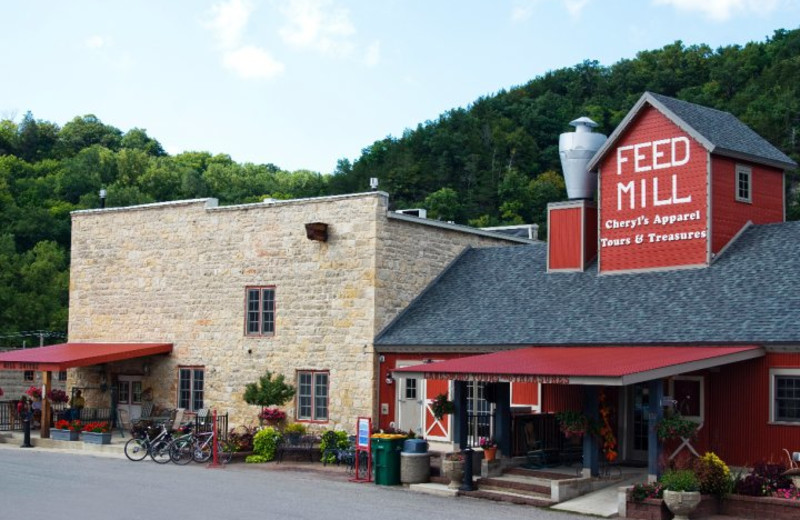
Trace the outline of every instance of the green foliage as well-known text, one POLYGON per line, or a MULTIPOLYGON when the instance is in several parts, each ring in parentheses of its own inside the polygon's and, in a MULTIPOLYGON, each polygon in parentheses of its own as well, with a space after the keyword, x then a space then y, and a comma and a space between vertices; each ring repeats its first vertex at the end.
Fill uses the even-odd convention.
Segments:
POLYGON ((694 471, 699 481, 699 489, 701 493, 714 495, 721 498, 730 493, 733 490, 734 480, 728 467, 720 458, 713 453, 708 452, 694 462, 694 471))
POLYGON ((634 485, 631 491, 631 497, 634 502, 641 502, 646 499, 661 499, 663 496, 663 484, 659 482, 653 483, 638 483, 634 485))
POLYGON ((672 414, 664 417, 659 421, 656 427, 656 431, 657 435, 660 440, 667 440, 681 438, 695 438, 698 428, 698 423, 689 419, 684 418, 678 412, 673 412, 672 414))
POLYGON ((277 430, 271 427, 267 427, 256 433, 253 438, 253 447, 254 455, 247 458, 245 462, 266 462, 274 460, 278 445, 282 438, 282 434, 277 430), (254 460, 250 460, 252 456, 254 460))
POLYGON ((677 492, 684 491, 688 492, 699 491, 700 485, 698 478, 692 470, 672 470, 666 472, 660 477, 659 481, 662 485, 664 490, 675 491, 677 492))
POLYGON ((294 396, 295 390, 293 386, 285 382, 284 374, 278 374, 274 376, 269 370, 255 383, 250 383, 246 385, 243 397, 244 401, 253 405, 258 405, 262 407, 277 406, 282 406, 294 396))
POLYGON ((284 429, 284 433, 287 435, 305 435, 307 432, 307 427, 302 423, 298 423, 294 422, 287 425, 284 429))
POLYGON ((434 398, 431 404, 431 410, 437 420, 441 420, 444 415, 455 413, 455 405, 453 401, 448 400, 446 393, 441 393, 434 398))
POLYGON ((344 450, 349 448, 350 444, 347 432, 340 430, 327 430, 322 434, 320 443, 321 461, 328 464, 336 462, 336 457, 335 450, 344 450))

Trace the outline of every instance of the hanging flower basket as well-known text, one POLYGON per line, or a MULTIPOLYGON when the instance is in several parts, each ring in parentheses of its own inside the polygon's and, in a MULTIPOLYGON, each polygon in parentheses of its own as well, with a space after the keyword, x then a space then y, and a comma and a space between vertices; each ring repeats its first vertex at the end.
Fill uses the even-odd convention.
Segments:
POLYGON ((444 392, 435 397, 431 404, 431 409, 436 419, 441 420, 444 415, 453 414, 455 411, 455 406, 453 402, 447 399, 447 396, 444 392))
POLYGON ((656 428, 656 432, 659 439, 663 441, 668 440, 681 438, 690 439, 696 437, 699 425, 697 422, 684 418, 679 413, 675 413, 669 416, 666 416, 659 421, 656 428))
POLYGON ((583 436, 589 430, 589 418, 580 412, 572 410, 568 410, 556 413, 556 418, 559 424, 559 428, 566 438, 577 437, 583 436))

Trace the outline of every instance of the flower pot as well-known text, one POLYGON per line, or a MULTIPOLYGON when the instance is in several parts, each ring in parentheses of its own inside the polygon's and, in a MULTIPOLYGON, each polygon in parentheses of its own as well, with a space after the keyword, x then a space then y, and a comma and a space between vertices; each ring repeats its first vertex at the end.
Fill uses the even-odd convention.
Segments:
POLYGON ((98 444, 110 444, 111 440, 111 432, 102 433, 88 432, 82 432, 81 438, 85 443, 98 444))
POLYGON ((484 459, 487 461, 491 461, 495 460, 498 448, 495 446, 493 447, 485 447, 483 448, 484 454, 484 459))
POLYGON ((701 500, 701 494, 697 492, 674 491, 666 490, 663 493, 663 499, 665 504, 674 515, 674 520, 688 520, 688 516, 699 504, 701 500))
POLYGON ((75 441, 79 440, 79 436, 80 432, 71 430, 63 429, 51 429, 51 440, 68 441, 75 441))
POLYGON ((451 489, 458 489, 462 484, 464 468, 464 462, 461 460, 442 460, 442 468, 443 476, 450 479, 448 486, 451 489))

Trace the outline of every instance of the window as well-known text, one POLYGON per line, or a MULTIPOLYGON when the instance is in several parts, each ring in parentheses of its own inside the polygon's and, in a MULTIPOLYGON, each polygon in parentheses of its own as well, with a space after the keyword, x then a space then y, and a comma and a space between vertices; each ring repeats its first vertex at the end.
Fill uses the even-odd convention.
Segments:
POLYGON ((417 379, 413 378, 405 378, 405 399, 412 400, 417 400, 417 379))
POLYGON ((740 165, 736 165, 736 201, 751 203, 752 201, 752 171, 750 167, 740 165))
POLYGON ((179 369, 179 383, 178 408, 184 408, 191 411, 197 411, 204 408, 203 402, 204 374, 204 369, 201 367, 183 367, 179 369))
POLYGON ((679 376, 673 378, 670 383, 670 391, 672 398, 676 401, 675 408, 683 417, 702 422, 704 418, 704 399, 703 376, 679 376))
POLYGON ((269 336, 274 335, 275 327, 275 287, 250 287, 246 289, 247 310, 246 317, 246 335, 251 336, 269 336))
POLYGON ((26 370, 25 372, 24 370, 24 381, 33 381, 34 379, 34 371, 30 370, 26 370))
POLYGON ((298 374, 298 396, 297 417, 300 420, 319 421, 328 421, 328 404, 329 376, 328 372, 300 371, 298 374))
POLYGON ((800 424, 800 369, 770 369, 770 395, 771 399, 770 408, 770 417, 772 422, 787 423, 795 423, 800 424))
POLYGON ((67 371, 65 370, 58 372, 58 381, 62 382, 67 380, 67 371))

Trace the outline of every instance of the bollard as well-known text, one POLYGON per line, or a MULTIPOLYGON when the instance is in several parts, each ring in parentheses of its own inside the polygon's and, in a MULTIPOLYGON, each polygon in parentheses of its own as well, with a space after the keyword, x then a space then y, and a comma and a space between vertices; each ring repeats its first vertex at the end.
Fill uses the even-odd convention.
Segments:
POLYGON ((33 446, 31 443, 31 423, 32 415, 29 411, 25 416, 25 418, 23 421, 23 430, 24 434, 23 441, 21 448, 32 448, 33 446))
POLYGON ((464 459, 464 473, 462 486, 458 488, 461 491, 474 491, 473 478, 473 451, 469 446, 462 451, 464 459))

